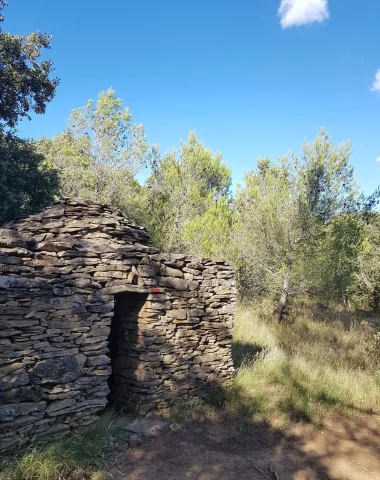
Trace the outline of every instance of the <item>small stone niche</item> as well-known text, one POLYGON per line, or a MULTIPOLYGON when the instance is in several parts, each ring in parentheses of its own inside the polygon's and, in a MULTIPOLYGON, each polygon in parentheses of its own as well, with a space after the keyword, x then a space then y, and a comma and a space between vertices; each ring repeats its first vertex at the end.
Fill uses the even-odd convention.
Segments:
POLYGON ((145 229, 134 224, 118 210, 103 204, 66 198, 38 214, 11 222, 0 230, 0 451, 9 451, 39 439, 51 441, 68 434, 71 430, 95 421, 100 413, 109 405, 140 412, 168 407, 184 396, 205 394, 212 385, 223 388, 231 381, 233 372, 231 346, 236 294, 233 268, 223 259, 198 258, 180 254, 165 254, 152 247, 145 229))

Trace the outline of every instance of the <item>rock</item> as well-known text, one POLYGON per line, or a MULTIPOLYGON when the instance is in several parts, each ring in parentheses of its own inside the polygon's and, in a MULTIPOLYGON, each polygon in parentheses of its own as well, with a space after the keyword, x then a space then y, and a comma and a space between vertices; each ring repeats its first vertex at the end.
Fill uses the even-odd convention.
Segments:
POLYGON ((177 268, 172 268, 168 266, 166 266, 165 269, 165 275, 171 277, 176 277, 183 278, 184 274, 182 272, 186 270, 184 268, 183 271, 177 268))
POLYGON ((87 358, 86 365, 89 366, 100 366, 107 365, 109 364, 111 360, 110 359, 107 355, 101 355, 99 356, 91 357, 87 358))
POLYGON ((21 386, 26 385, 30 382, 30 378, 28 374, 24 372, 22 373, 14 374, 1 377, 0 378, 0 393, 1 391, 5 391, 21 386))
POLYGON ((157 274, 157 269, 155 266, 151 265, 139 265, 137 268, 137 273, 142 277, 155 277, 157 274))
MULTIPOLYGON (((18 277, 13 277, 0 275, 0 289, 22 289, 27 290, 33 288, 45 287, 48 284, 41 279, 34 279, 18 277)), ((2 263, 0 258, 0 264, 2 263)))
POLYGON ((161 417, 155 416, 147 416, 149 417, 134 422, 125 426, 125 430, 136 437, 133 437, 134 442, 138 437, 140 438, 144 436, 155 436, 164 430, 168 429, 169 424, 168 420, 161 417))
POLYGON ((159 286, 166 287, 182 291, 187 290, 188 290, 189 286, 189 282, 183 279, 182 279, 175 277, 163 277, 159 279, 158 284, 159 286))
POLYGON ((86 357, 80 353, 76 355, 53 358, 39 362, 35 366, 30 372, 32 377, 38 377, 46 379, 57 380, 57 379, 63 382, 71 381, 78 377, 84 364, 86 361, 86 357))
POLYGON ((179 319, 179 320, 183 319, 183 320, 187 318, 187 310, 185 309, 174 309, 169 312, 168 311, 168 316, 172 318, 179 319))
MULTIPOLYGON (((52 414, 57 415, 59 414, 59 411, 66 410, 66 412, 68 407, 73 407, 76 405, 76 401, 71 398, 50 402, 48 404, 46 408, 46 413, 48 416, 52 416, 52 414)), ((72 409, 74 411, 75 409, 76 408, 72 409)))
POLYGON ((42 399, 43 394, 41 388, 38 386, 29 387, 29 386, 22 387, 16 388, 6 391, 5 390, 2 394, 0 390, 0 404, 10 403, 14 402, 15 403, 32 401, 37 402, 42 399))
POLYGON ((205 315, 205 314, 204 310, 198 309, 190 309, 188 310, 187 310, 189 318, 190 317, 201 317, 205 315))
POLYGON ((24 247, 26 246, 28 239, 24 237, 18 232, 12 230, 0 228, 0 246, 1 248, 8 247, 6 248, 24 247))
POLYGON ((0 422, 13 421, 16 417, 21 416, 27 415, 33 412, 40 412, 44 411, 46 406, 46 402, 30 402, 26 403, 22 403, 6 405, 0 405, 0 422))
POLYGON ((216 360, 217 359, 217 355, 214 353, 206 353, 201 356, 200 357, 201 362, 212 362, 216 360))
MULTIPOLYGON (((188 264, 187 262, 186 268, 198 270, 197 271, 201 270, 200 271, 204 270, 204 264, 203 264, 199 262, 189 262, 188 264)), ((184 271, 186 271, 185 268, 184 271)))

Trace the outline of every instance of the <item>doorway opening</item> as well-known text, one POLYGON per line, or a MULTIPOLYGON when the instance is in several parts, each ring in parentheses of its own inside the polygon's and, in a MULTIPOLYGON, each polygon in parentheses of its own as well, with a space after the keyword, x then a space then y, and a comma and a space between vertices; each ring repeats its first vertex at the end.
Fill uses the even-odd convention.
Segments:
POLYGON ((136 380, 136 374, 135 370, 139 363, 138 330, 139 315, 148 297, 148 293, 125 292, 115 296, 115 301, 114 316, 112 320, 110 334, 108 340, 109 355, 111 360, 111 366, 112 372, 108 381, 110 392, 108 399, 108 403, 116 408, 125 409, 132 409, 133 399, 136 394, 131 390, 135 390, 136 380))

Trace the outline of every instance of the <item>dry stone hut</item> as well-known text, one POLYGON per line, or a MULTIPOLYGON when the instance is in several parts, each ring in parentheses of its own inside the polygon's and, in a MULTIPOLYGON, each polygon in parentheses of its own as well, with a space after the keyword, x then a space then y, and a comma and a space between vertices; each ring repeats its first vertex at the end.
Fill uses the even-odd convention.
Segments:
POLYGON ((54 439, 66 434, 73 428, 91 423, 108 404, 114 402, 121 407, 144 410, 168 406, 181 396, 202 393, 209 384, 224 385, 230 380, 233 369, 231 359, 231 334, 235 302, 235 292, 232 268, 226 261, 215 259, 195 258, 184 255, 162 254, 150 245, 146 231, 130 222, 121 212, 106 205, 65 199, 41 213, 13 222, 0 231, 0 450, 8 450, 39 438, 54 439))

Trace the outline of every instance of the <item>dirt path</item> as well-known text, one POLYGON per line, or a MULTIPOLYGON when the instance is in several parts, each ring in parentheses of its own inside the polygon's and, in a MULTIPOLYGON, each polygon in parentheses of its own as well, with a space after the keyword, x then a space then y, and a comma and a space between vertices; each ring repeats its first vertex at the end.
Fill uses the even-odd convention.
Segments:
POLYGON ((264 476, 255 469, 256 465, 271 479, 276 477, 269 474, 268 465, 272 465, 280 480, 312 480, 319 479, 346 480, 380 480, 380 419, 372 416, 361 416, 354 421, 342 420, 335 424, 326 426, 305 438, 300 427, 290 435, 270 428, 265 424, 257 424, 243 429, 230 419, 223 418, 218 421, 191 421, 176 431, 167 431, 154 438, 147 440, 141 445, 118 455, 110 472, 114 480, 266 480, 264 476))

